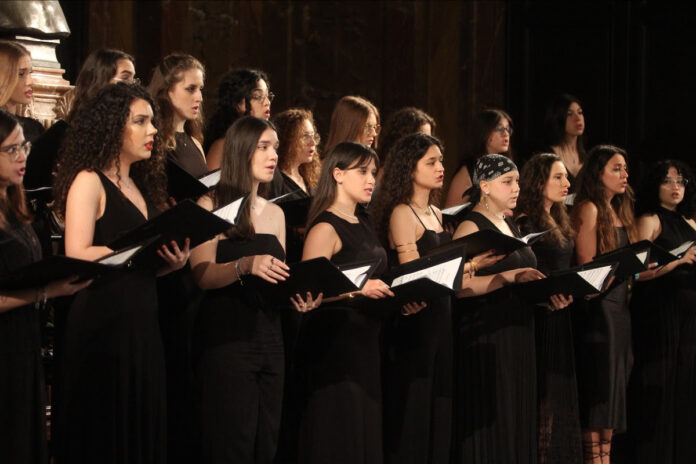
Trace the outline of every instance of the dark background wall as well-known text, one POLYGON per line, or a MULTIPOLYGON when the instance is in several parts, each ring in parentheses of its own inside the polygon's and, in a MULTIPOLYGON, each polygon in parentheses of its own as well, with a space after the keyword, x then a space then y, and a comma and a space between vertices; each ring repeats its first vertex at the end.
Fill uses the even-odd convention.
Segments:
POLYGON ((523 157, 541 147, 541 126, 546 103, 555 93, 568 92, 580 97, 586 114, 588 144, 611 142, 628 148, 630 153, 645 160, 670 156, 690 160, 691 109, 696 102, 688 70, 696 60, 696 48, 690 31, 696 23, 696 9, 685 4, 648 0, 630 2, 621 0, 560 2, 556 1, 413 1, 391 0, 357 1, 230 1, 156 0, 142 1, 60 1, 73 34, 58 50, 68 78, 73 83, 82 61, 91 50, 102 47, 120 48, 135 55, 137 73, 146 84, 152 69, 163 55, 176 51, 188 52, 200 59, 208 69, 204 105, 211 109, 220 75, 236 67, 258 67, 269 73, 276 99, 271 110, 276 113, 294 105, 313 109, 322 135, 326 135, 333 103, 344 94, 360 94, 379 106, 383 120, 391 111, 406 105, 420 106, 437 120, 436 134, 445 141, 448 178, 453 175, 467 140, 467 130, 474 114, 484 107, 502 107, 509 111, 515 122, 514 149, 523 157))

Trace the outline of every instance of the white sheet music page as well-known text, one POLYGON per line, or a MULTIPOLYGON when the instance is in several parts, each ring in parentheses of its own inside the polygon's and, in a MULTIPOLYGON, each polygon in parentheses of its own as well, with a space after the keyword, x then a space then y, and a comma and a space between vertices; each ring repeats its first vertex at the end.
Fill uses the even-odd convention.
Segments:
POLYGON ((645 251, 639 252, 635 254, 637 258, 642 262, 640 263, 646 264, 646 261, 648 256, 648 252, 647 250, 645 251))
POLYGON ((441 211, 443 215, 448 215, 453 216, 457 214, 464 209, 471 205, 471 203, 467 202, 460 205, 453 206, 445 209, 442 209, 441 211))
POLYGON ((142 248, 142 244, 133 248, 117 253, 111 255, 101 259, 96 262, 107 265, 116 266, 120 265, 126 262, 138 251, 142 248))
POLYGON ((418 279, 424 277, 449 288, 454 290, 454 281, 462 261, 462 256, 454 259, 420 270, 400 276, 393 280, 392 287, 396 287, 418 279))
POLYGON ((239 211, 242 205, 243 201, 245 197, 242 197, 224 206, 213 211, 214 214, 230 223, 230 224, 235 225, 239 211))
POLYGON ((610 265, 600 267, 587 270, 579 271, 578 274, 581 277, 596 289, 601 292, 602 286, 611 271, 612 266, 610 265))
POLYGON ((695 242, 693 241, 687 241, 670 251, 671 254, 675 256, 679 257, 685 253, 695 242))
POLYGON ((520 240, 526 244, 528 244, 536 238, 545 234, 549 232, 552 229, 548 229, 546 230, 541 232, 531 233, 519 239, 520 240))
POLYGON ((365 265, 367 266, 362 266, 351 269, 346 270, 342 270, 343 273, 356 287, 361 288, 367 276, 367 272, 370 270, 370 265, 365 265))
POLYGON ((221 172, 219 169, 198 179, 201 183, 205 185, 206 187, 211 188, 218 184, 220 180, 221 172))

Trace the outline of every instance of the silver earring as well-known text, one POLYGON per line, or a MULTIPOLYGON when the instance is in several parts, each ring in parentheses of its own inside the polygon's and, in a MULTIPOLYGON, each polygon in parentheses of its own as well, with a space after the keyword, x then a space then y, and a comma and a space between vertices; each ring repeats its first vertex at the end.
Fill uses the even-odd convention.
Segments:
POLYGON ((484 205, 486 210, 489 211, 488 198, 488 193, 484 192, 484 205))

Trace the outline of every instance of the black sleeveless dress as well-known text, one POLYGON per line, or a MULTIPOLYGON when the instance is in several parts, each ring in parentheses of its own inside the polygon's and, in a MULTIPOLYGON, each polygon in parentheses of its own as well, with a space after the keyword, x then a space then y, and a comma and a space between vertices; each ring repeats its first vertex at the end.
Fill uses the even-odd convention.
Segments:
MULTIPOLYGON (((297 362, 298 376, 302 379, 305 396, 302 409, 298 455, 300 463, 367 464, 383 462, 382 437, 382 396, 380 376, 380 340, 381 316, 370 300, 364 299, 351 308, 340 302, 323 305, 318 309, 304 315, 297 348, 297 362)), ((387 268, 386 252, 363 217, 359 217, 359 223, 350 223, 326 210, 319 215, 312 225, 324 222, 333 226, 342 243, 342 249, 331 258, 331 262, 339 266, 380 257, 381 261, 372 278, 378 278, 387 268)))
MULTIPOLYGON (((0 462, 22 464, 43 464, 47 462, 46 437, 45 385, 42 365, 39 312, 32 304, 0 313, 0 462)), ((38 260, 42 257, 39 242, 30 225, 20 223, 8 218, 8 223, 0 231, 0 275, 4 275, 38 260)))
MULTIPOLYGON (((58 429, 60 444, 60 463, 158 463, 166 461, 166 401, 164 357, 157 315, 157 304, 155 269, 127 269, 98 280, 77 294, 68 313, 61 394, 62 412, 58 429)), ((103 173, 97 171, 107 196, 104 215, 96 221, 93 242, 94 246, 105 246, 120 234, 145 222, 146 218, 103 173)), ((148 203, 148 217, 152 218, 158 212, 148 203)))
MULTIPOLYGON (((537 373, 538 417, 538 456, 540 464, 565 464, 582 463, 581 433, 579 418, 577 384, 571 312, 573 305, 561 310, 551 311, 538 305, 535 310, 535 326, 537 373)), ((543 238, 531 245, 537 260, 537 269, 547 275, 551 272, 570 268, 574 255, 574 243, 568 239, 561 244, 543 238)), ((523 235, 542 231, 531 222, 530 216, 522 216, 517 222, 523 235)))
MULTIPOLYGON (((284 355, 279 311, 264 300, 263 288, 248 281, 258 278, 247 276, 245 286, 237 282, 222 288, 208 291, 201 303, 194 331, 194 352, 200 409, 199 424, 202 441, 202 455, 193 462, 210 463, 271 463, 276 451, 283 393, 284 355)), ((245 256, 270 254, 283 261, 285 256, 283 249, 275 235, 257 233, 253 239, 235 240, 225 239, 218 242, 216 261, 220 263, 229 262, 245 256)))
MULTIPOLYGON (((626 429, 626 389, 633 362, 633 355, 631 345, 631 319, 628 307, 629 281, 614 283, 611 288, 600 296, 575 306, 572 312, 576 347, 575 348, 581 425, 586 429, 614 429, 617 433, 626 429)), ((629 244, 627 232, 623 227, 616 227, 619 248, 629 244)))
MULTIPOLYGON (((383 331, 385 348, 383 368, 384 436, 385 462, 406 464, 449 463, 449 453, 451 441, 452 375, 452 340, 451 297, 430 300, 423 296, 428 306, 415 315, 405 316, 398 314, 389 320, 383 331)), ((443 231, 438 233, 425 227, 421 220, 425 232, 416 242, 418 252, 422 257, 429 250, 451 241, 450 233, 443 231)), ((390 266, 399 265, 396 250, 388 250, 390 266)))
MULTIPOLYGON (((514 463, 536 464, 536 385, 534 319, 534 308, 520 300, 512 291, 502 290, 478 297, 463 298, 456 301, 453 308, 454 328, 454 373, 453 462, 465 464, 514 463)), ((536 266, 536 259, 530 247, 517 250, 495 264, 479 271, 477 275, 489 275, 520 268, 536 266)), ((473 211, 464 219, 474 222, 480 230, 489 229, 500 230, 481 213, 473 211)), ((506 220, 513 233, 520 238, 519 232, 512 221, 506 220)))
MULTIPOLYGON (((635 282, 631 308, 635 364, 629 385, 628 436, 630 455, 626 462, 639 463, 693 463, 696 457, 696 272, 693 265, 682 265, 663 277, 644 282, 635 282)), ((662 209, 657 212, 662 230, 655 243, 669 251, 689 240, 696 240, 696 231, 678 213, 662 209)))

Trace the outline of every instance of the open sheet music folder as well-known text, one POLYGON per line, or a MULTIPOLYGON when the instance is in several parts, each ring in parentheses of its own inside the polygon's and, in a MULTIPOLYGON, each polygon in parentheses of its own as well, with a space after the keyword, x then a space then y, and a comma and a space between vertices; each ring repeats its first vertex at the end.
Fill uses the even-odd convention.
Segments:
POLYGON ((462 204, 443 209, 441 210, 443 223, 457 223, 461 222, 471 209, 472 205, 470 201, 462 204))
POLYGON ((464 248, 460 246, 431 255, 428 255, 401 265, 393 267, 385 278, 394 294, 396 299, 399 304, 414 302, 426 301, 453 294, 461 289, 463 265, 465 261, 464 248))
POLYGON ((497 254, 509 254, 520 248, 531 245, 548 233, 554 229, 549 229, 545 231, 531 234, 521 238, 512 237, 491 229, 485 229, 457 239, 427 252, 426 255, 430 255, 442 252, 453 248, 464 247, 467 256, 472 257, 489 250, 494 249, 497 254))
POLYGON ((296 190, 269 200, 281 207, 284 213, 286 225, 290 227, 304 227, 306 224, 308 212, 313 198, 308 196, 300 189, 296 190))
POLYGON ((516 284, 505 288, 509 291, 515 292, 530 303, 548 303, 550 296, 559 294, 580 297, 604 292, 607 288, 614 273, 619 266, 618 262, 612 263, 590 263, 589 265, 553 272, 547 278, 516 284))
POLYGON ((166 167, 168 182, 168 193, 178 202, 188 199, 196 200, 216 186, 220 179, 220 170, 215 170, 198 178, 193 176, 173 160, 167 159, 166 167))
POLYGON ((609 263, 618 262, 619 266, 615 273, 615 278, 620 281, 646 270, 650 260, 651 248, 654 246, 650 241, 644 240, 594 257, 591 263, 586 265, 598 263, 609 263))

